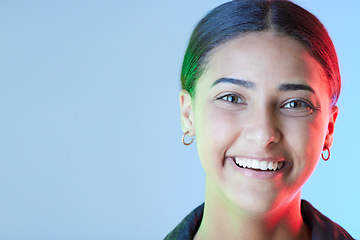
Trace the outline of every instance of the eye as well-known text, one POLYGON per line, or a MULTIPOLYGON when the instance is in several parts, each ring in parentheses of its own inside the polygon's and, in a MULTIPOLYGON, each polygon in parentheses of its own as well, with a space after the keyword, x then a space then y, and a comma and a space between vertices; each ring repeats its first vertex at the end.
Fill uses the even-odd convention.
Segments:
POLYGON ((314 107, 312 103, 311 104, 308 100, 302 99, 292 99, 287 101, 281 106, 281 110, 287 115, 294 116, 307 116, 313 113, 314 110, 319 110, 319 108, 314 107))
POLYGON ((225 94, 227 95, 223 95, 217 98, 219 100, 225 101, 233 104, 245 104, 245 101, 242 99, 243 98, 235 94, 225 94))
POLYGON ((284 105, 283 108, 290 108, 294 109, 305 108, 303 107, 307 108, 311 108, 310 105, 302 101, 298 100, 294 100, 294 101, 289 102, 284 105))

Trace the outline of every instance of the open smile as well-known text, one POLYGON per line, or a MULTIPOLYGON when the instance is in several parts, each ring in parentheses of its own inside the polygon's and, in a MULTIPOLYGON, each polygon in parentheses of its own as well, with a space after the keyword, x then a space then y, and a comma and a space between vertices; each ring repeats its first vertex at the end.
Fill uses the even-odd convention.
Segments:
POLYGON ((284 162, 282 161, 264 161, 266 160, 260 161, 255 159, 247 158, 243 158, 235 157, 234 159, 237 166, 244 168, 258 169, 264 171, 272 170, 275 171, 279 170, 284 166, 284 162))
POLYGON ((227 157, 227 159, 236 171, 247 177, 258 179, 271 179, 283 174, 286 171, 290 170, 292 164, 290 164, 286 161, 282 159, 258 159, 242 157, 227 157))

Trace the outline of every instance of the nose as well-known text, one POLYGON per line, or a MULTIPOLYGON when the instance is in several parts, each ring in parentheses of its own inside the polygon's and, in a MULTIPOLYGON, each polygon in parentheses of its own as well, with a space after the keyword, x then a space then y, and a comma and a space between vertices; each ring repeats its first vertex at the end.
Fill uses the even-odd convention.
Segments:
POLYGON ((257 145, 257 147, 262 149, 269 148, 276 143, 280 142, 281 136, 281 130, 280 132, 278 121, 274 113, 269 110, 261 110, 259 111, 254 111, 249 117, 245 128, 243 131, 243 136, 245 136, 246 140, 253 144, 257 145))

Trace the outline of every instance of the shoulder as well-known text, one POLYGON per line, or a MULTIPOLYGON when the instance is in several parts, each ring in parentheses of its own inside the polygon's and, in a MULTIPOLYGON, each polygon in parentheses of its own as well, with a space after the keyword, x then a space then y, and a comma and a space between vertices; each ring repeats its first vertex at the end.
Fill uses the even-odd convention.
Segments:
POLYGON ((328 240, 353 240, 349 233, 336 223, 332 221, 312 206, 308 201, 302 200, 301 205, 301 212, 304 222, 311 228, 312 232, 312 239, 319 240, 325 239, 328 240))
MULTIPOLYGON (((302 200, 301 205, 301 211, 304 222, 311 228, 312 232, 312 240, 353 240, 354 238, 340 226, 336 223, 332 221, 312 206, 308 201, 302 200)), ((166 236, 164 240, 188 240, 193 239, 200 225, 203 216, 204 204, 202 204, 195 209, 189 214, 166 236)))
POLYGON ((193 239, 200 225, 202 219, 204 207, 204 204, 202 204, 196 208, 188 215, 176 226, 174 230, 169 233, 165 238, 164 240, 188 240, 193 239))

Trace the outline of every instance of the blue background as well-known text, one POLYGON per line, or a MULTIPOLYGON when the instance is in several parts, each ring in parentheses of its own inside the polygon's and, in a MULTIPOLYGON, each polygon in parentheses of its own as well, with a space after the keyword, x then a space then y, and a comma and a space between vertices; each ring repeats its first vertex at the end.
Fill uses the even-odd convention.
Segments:
MULTIPOLYGON (((204 174, 197 155, 195 143, 189 147, 182 146, 178 100, 180 67, 188 39, 194 26, 206 12, 225 1, 216 0, 92 1, 2 1, 0 3, 0 239, 162 239, 178 222, 204 199, 204 174)), ((340 109, 331 159, 326 163, 321 161, 315 173, 304 188, 303 196, 322 212, 345 228, 356 238, 360 238, 360 209, 359 106, 360 2, 356 0, 335 1, 319 0, 297 0, 298 3, 318 16, 328 28, 338 52, 343 80, 343 88, 338 105, 340 109)))

